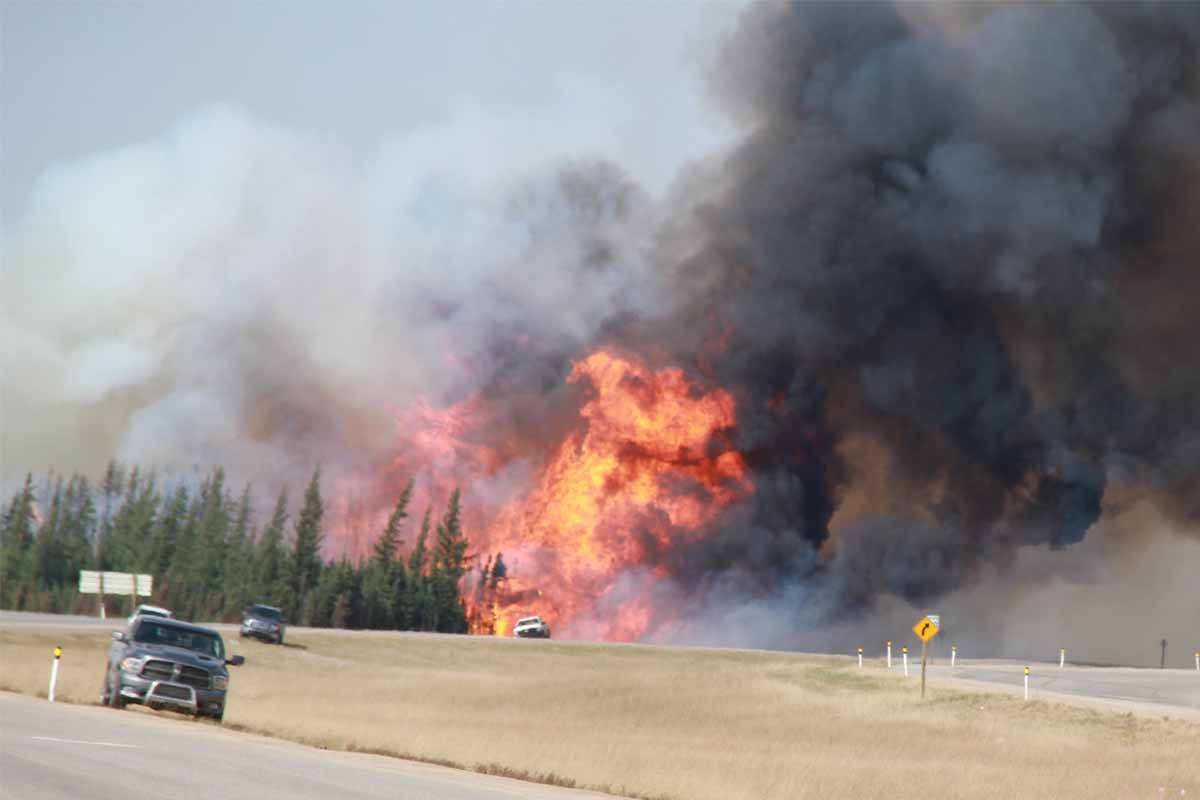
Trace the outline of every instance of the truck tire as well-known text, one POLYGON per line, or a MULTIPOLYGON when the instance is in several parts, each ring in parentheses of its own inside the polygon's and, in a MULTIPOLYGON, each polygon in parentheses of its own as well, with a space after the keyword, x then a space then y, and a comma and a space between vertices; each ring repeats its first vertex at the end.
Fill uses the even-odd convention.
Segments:
POLYGON ((111 708, 121 710, 125 708, 126 702, 120 694, 119 677, 114 687, 111 682, 106 684, 107 689, 107 705, 111 708))

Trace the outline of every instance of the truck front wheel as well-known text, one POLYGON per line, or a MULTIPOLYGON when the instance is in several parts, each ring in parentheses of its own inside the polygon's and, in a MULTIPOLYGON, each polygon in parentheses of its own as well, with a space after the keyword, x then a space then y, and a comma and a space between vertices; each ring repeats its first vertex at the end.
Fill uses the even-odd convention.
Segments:
POLYGON ((106 693, 107 705, 111 708, 119 710, 124 709, 126 705, 126 700, 120 695, 120 679, 118 675, 115 681, 107 685, 106 693))

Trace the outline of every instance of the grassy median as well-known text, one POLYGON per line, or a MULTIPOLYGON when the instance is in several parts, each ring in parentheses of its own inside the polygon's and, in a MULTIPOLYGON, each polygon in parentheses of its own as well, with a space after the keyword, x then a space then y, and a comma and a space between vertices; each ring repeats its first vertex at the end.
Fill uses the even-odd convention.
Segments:
MULTIPOLYGON (((639 797, 675 800, 924 796, 931 797, 1161 798, 1200 794, 1200 725, 1110 713, 1010 697, 933 688, 923 703, 915 683, 896 679, 875 666, 860 672, 848 661, 756 652, 572 644, 410 634, 291 632, 284 648, 227 638, 232 650, 246 655, 247 665, 233 669, 227 725, 324 747, 388 754, 639 797)), ((108 633, 47 633, 0 630, 0 689, 45 695, 52 647, 64 646, 57 697, 72 702, 98 703, 108 633)))

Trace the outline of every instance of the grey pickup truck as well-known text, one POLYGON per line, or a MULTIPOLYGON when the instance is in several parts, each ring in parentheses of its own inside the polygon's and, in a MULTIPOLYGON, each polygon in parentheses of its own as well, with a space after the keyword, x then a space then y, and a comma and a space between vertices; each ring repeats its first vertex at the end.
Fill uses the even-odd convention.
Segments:
POLYGON ((126 631, 113 631, 101 699, 103 704, 120 709, 131 703, 185 712, 197 717, 206 716, 222 721, 224 713, 229 680, 227 665, 241 665, 245 659, 240 655, 227 658, 222 636, 214 630, 172 619, 139 615, 126 631))

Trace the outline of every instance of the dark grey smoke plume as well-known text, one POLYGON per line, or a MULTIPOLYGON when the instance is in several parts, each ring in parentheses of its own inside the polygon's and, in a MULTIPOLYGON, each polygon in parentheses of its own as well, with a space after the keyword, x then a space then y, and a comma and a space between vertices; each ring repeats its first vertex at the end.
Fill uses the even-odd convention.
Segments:
POLYGON ((668 319, 653 329, 675 360, 688 359, 728 328, 727 350, 702 370, 738 395, 736 442, 755 470, 756 497, 703 542, 669 555, 673 572, 684 586, 737 585, 744 591, 773 591, 790 578, 810 578, 837 595, 833 610, 862 608, 883 592, 918 601, 960 586, 985 564, 1011 561, 1020 545, 1070 546, 1088 534, 1114 486, 1154 501, 1187 525, 1200 521, 1200 375, 1192 345, 1200 335, 1200 233, 1200 4, 903 5, 851 3, 793 3, 752 7, 743 15, 713 75, 714 90, 744 129, 744 139, 723 162, 698 168, 679 189, 688 205, 661 236, 657 257, 677 301, 668 319), (882 463, 889 478, 867 489, 867 476, 882 463))

